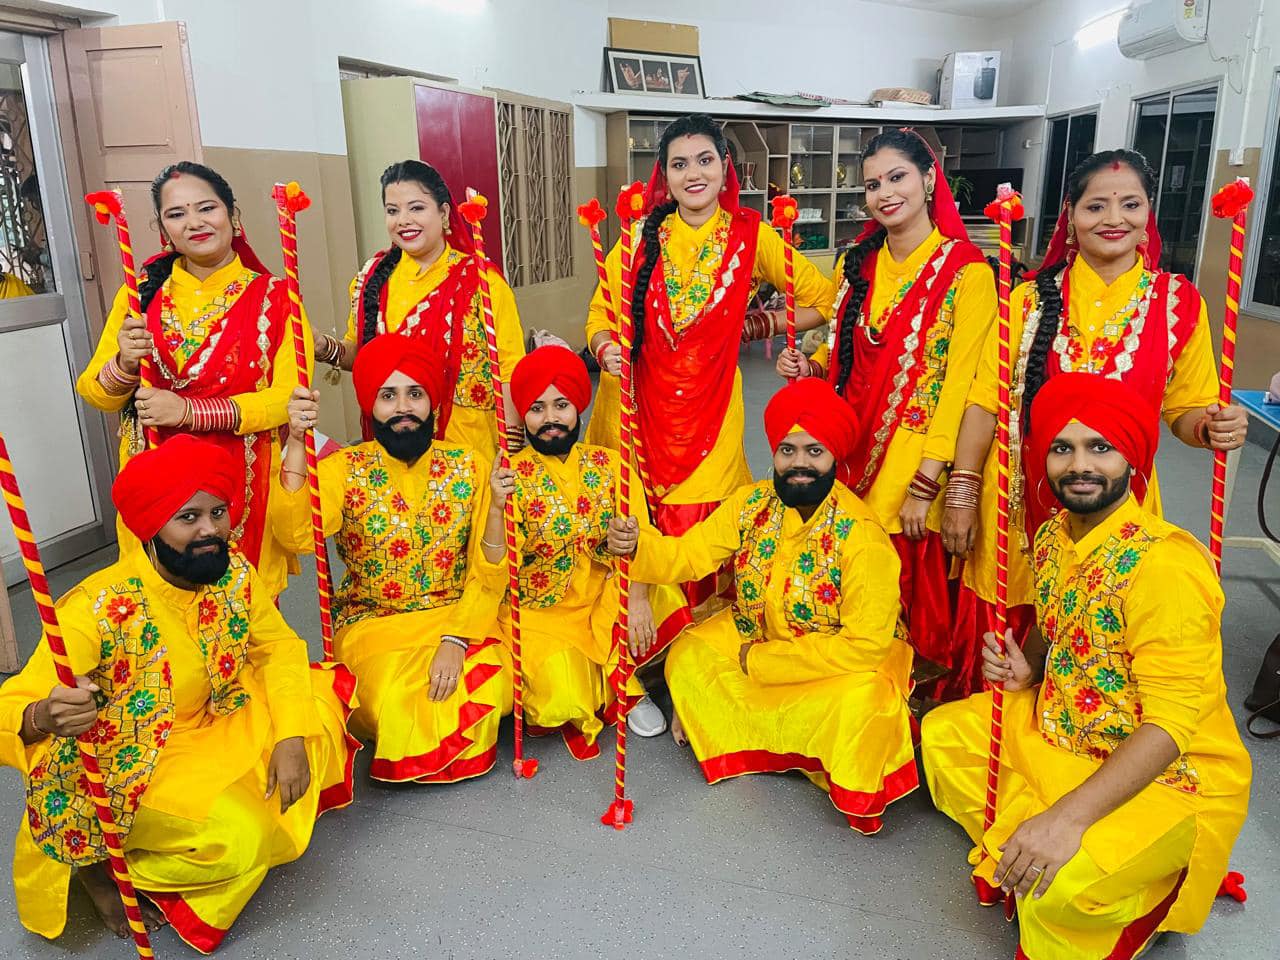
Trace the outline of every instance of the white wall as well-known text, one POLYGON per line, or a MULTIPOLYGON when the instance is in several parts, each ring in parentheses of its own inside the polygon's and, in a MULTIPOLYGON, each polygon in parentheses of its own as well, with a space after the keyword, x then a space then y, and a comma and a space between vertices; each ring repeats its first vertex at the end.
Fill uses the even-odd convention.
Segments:
MULTIPOLYGON (((759 90, 790 93, 798 89, 850 98, 866 97, 874 87, 903 85, 932 89, 939 59, 950 50, 992 48, 992 21, 911 10, 854 0, 808 0, 801 15, 774 0, 751 0, 693 5, 662 0, 148 0, 112 0, 94 5, 110 18, 102 23, 138 23, 165 19, 186 21, 203 141, 216 146, 346 153, 336 63, 341 56, 454 78, 467 85, 499 87, 564 101, 580 91, 598 92, 609 15, 698 25, 705 78, 711 96, 759 90)), ((577 164, 591 166, 604 164, 604 129, 600 117, 577 110, 576 136, 577 164)), ((1001 103, 1016 103, 1001 91, 1001 103)))

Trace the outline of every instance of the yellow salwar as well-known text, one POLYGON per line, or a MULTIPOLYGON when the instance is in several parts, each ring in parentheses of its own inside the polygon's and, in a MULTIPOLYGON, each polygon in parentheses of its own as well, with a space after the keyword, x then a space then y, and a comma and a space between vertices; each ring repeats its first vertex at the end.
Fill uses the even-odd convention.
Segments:
MULTIPOLYGON (((183 362, 198 351, 221 320, 227 309, 238 300, 255 274, 242 264, 238 256, 201 282, 185 269, 185 260, 175 261, 167 288, 179 326, 172 333, 181 343, 174 352, 183 362)), ((273 430, 288 423, 287 403, 298 383, 296 357, 291 331, 286 321, 283 336, 273 358, 269 384, 259 391, 231 396, 240 416, 237 432, 241 436, 273 430)), ((107 413, 120 414, 132 399, 132 394, 118 395, 108 392, 98 378, 105 364, 118 354, 118 336, 128 311, 128 293, 122 286, 115 298, 92 359, 76 381, 77 392, 92 406, 107 413)), ((291 557, 270 534, 268 522, 257 567, 272 596, 277 596, 287 585, 291 557)), ((253 470, 268 469, 274 479, 280 466, 280 444, 273 432, 270 464, 253 466, 253 470)), ((122 428, 118 463, 122 469, 133 454, 129 434, 122 428)), ((122 552, 138 541, 117 517, 117 533, 122 552)), ((303 326, 309 373, 313 366, 312 328, 303 314, 303 326)), ((269 504, 248 508, 271 510, 269 504)))
MULTIPOLYGON (((1069 279, 1070 342, 1072 351, 1079 356, 1075 369, 1097 373, 1101 368, 1099 344, 1106 347, 1104 329, 1128 303, 1144 271, 1141 260, 1108 286, 1080 256, 1074 260, 1069 279)), ((1200 410, 1218 401, 1219 388, 1206 306, 1201 298, 1199 320, 1174 365, 1165 392, 1161 415, 1168 425, 1189 411, 1200 410)), ((994 535, 982 533, 996 530, 996 498, 998 487, 998 453, 993 441, 984 466, 977 536, 972 554, 965 560, 962 584, 988 603, 995 603, 996 564, 994 535)), ((978 405, 994 416, 998 411, 998 328, 991 326, 966 405, 978 405)), ((1008 603, 1012 606, 1032 603, 1033 575, 1019 532, 1011 531, 1008 578, 1008 603)), ((1018 365, 1028 299, 1034 285, 1026 282, 1013 290, 1010 305, 1010 338, 1012 363, 1018 365)), ((1153 468, 1143 506, 1158 516, 1162 513, 1157 476, 1153 468)), ((1166 336, 1164 324, 1153 324, 1147 335, 1166 336)))
POLYGON ((34 291, 28 284, 15 274, 4 272, 0 274, 0 299, 9 299, 30 296, 34 295, 34 291))
MULTIPOLYGON (((357 677, 361 694, 350 724, 358 736, 376 741, 370 776, 382 781, 452 782, 485 774, 495 764, 499 719, 512 708, 510 660, 496 628, 497 595, 487 592, 474 566, 479 550, 469 541, 483 532, 488 502, 488 469, 480 455, 465 447, 435 443, 412 467, 386 454, 379 443, 372 441, 345 449, 320 461, 319 472, 324 532, 332 537, 347 571, 334 596, 335 653, 357 677), (456 690, 442 702, 429 700, 430 664, 446 633, 471 640, 456 690)), ((314 549, 309 494, 306 485, 294 493, 281 491, 272 522, 281 541, 301 554, 314 549)))
MULTIPOLYGON (((719 503, 751 478, 743 444, 745 418, 742 395, 741 372, 737 370, 731 399, 723 425, 709 454, 683 482, 664 494, 661 501, 671 504, 719 503)), ((674 318, 680 313, 680 305, 693 288, 701 289, 704 300, 711 287, 706 278, 718 276, 723 250, 701 254, 719 222, 715 215, 700 227, 690 227, 675 211, 664 220, 663 228, 671 232, 662 249, 663 262, 670 267, 679 290, 667 283, 674 318)), ((619 378, 603 372, 583 439, 588 443, 619 449, 619 378)), ((830 314, 833 292, 832 282, 799 251, 793 255, 796 306, 816 308, 825 318, 830 314)), ((754 288, 763 279, 782 291, 785 286, 785 244, 775 230, 764 222, 759 225, 756 251, 750 281, 754 288)), ((587 343, 602 331, 617 335, 601 285, 596 286, 586 322, 587 343)), ((615 313, 621 301, 621 246, 616 243, 606 258, 609 300, 615 313)), ((690 391, 690 402, 697 402, 694 391, 690 391)))
MULTIPOLYGON (((249 579, 241 596, 248 614, 225 617, 217 587, 185 592, 167 583, 137 547, 114 564, 90 576, 58 602, 58 616, 74 672, 81 676, 112 667, 111 646, 100 624, 123 584, 146 597, 144 640, 153 631, 171 692, 172 718, 154 726, 155 744, 162 744, 151 779, 122 802, 134 819, 123 846, 133 880, 164 912, 181 937, 203 953, 214 950, 272 867, 297 859, 306 849, 318 814, 351 803, 355 742, 345 733, 355 678, 341 665, 309 669, 306 644, 286 625, 259 576, 240 558, 249 579), (200 648, 202 626, 213 620, 216 629, 247 637, 246 660, 238 665, 218 661, 224 676, 233 676, 248 700, 230 715, 213 713, 210 668, 200 648), (308 792, 282 816, 278 794, 264 801, 269 760, 277 742, 303 736, 312 779, 308 792)), ((65 927, 69 866, 45 855, 32 835, 38 824, 30 810, 15 842, 14 881, 19 914, 24 927, 51 939, 65 927)), ((26 705, 47 696, 57 681, 48 642, 42 642, 21 672, 0 687, 0 762, 34 777, 69 740, 48 738, 26 746, 19 735, 26 705)), ((123 777, 137 763, 138 748, 132 741, 114 742, 111 718, 115 703, 137 704, 138 694, 153 689, 136 683, 116 692, 91 733, 103 772, 116 770, 126 785, 137 779, 123 777)))
MULTIPOLYGON (((489 356, 479 293, 463 323, 462 362, 454 394, 450 418, 442 439, 446 443, 470 447, 491 462, 498 444, 492 381, 489 376, 489 356)), ((412 257, 402 255, 386 282, 386 307, 381 332, 395 332, 401 328, 411 311, 445 280, 451 268, 468 255, 446 244, 444 252, 429 266, 422 269, 412 257)), ((504 378, 508 378, 515 365, 525 354, 524 335, 512 289, 497 270, 489 269, 487 273, 491 293, 499 361, 504 378)), ((345 339, 352 344, 360 344, 362 332, 357 329, 360 285, 364 269, 350 283, 350 309, 345 339)))
POLYGON ((1023 821, 1043 812, 1094 774, 1109 754, 1142 723, 1155 723, 1174 740, 1183 754, 1139 794, 1086 829, 1080 851, 1062 868, 1044 898, 1019 900, 1020 957, 1039 960, 1128 960, 1162 930, 1195 933, 1207 917, 1247 810, 1251 766, 1227 704, 1221 664, 1220 620, 1224 597, 1205 550, 1190 535, 1141 508, 1132 497, 1099 526, 1074 543, 1064 513, 1045 523, 1036 539, 1037 617, 1049 644, 1044 683, 1006 696, 997 821, 984 835, 982 828, 991 704, 989 692, 936 708, 923 721, 922 752, 927 779, 937 808, 962 825, 976 845, 970 857, 976 876, 991 884, 1002 845, 1023 821))
MULTIPOLYGON (((599 755, 598 737, 616 698, 610 679, 618 664, 619 652, 612 639, 619 612, 619 591, 614 559, 604 547, 609 519, 619 511, 618 454, 606 448, 578 442, 563 461, 526 447, 510 458, 517 482, 512 500, 517 554, 520 558, 521 642, 524 712, 535 734, 559 730, 572 756, 583 761, 599 755)), ((673 585, 654 585, 648 591, 657 637, 650 658, 665 649, 691 620, 683 597, 673 585)), ((479 566, 492 590, 504 596, 509 583, 506 558, 492 564, 480 554, 479 566)), ((632 478, 632 515, 648 527, 647 512, 638 478, 632 478)), ((628 698, 641 698, 646 690, 633 673, 625 690, 628 698)), ((503 637, 510 637, 510 610, 505 601, 499 614, 503 637)))
MULTIPOLYGON (((943 300, 938 319, 931 321, 923 360, 925 367, 917 381, 914 393, 884 453, 878 473, 863 498, 889 534, 898 534, 902 529, 900 514, 911 481, 925 458, 950 464, 954 459, 959 427, 982 349, 996 313, 997 301, 993 275, 986 263, 972 263, 960 269, 943 300)), ((936 230, 901 262, 895 260, 886 246, 877 253, 869 314, 872 329, 878 333, 887 311, 913 283, 945 238, 936 230)), ((940 532, 944 497, 937 496, 926 518, 927 529, 940 532)), ((830 352, 838 318, 833 319, 832 334, 813 356, 814 361, 829 370, 830 352)), ((861 417, 875 416, 862 397, 848 398, 861 417)), ((843 277, 843 256, 836 264, 835 276, 843 277)), ((945 474, 938 479, 945 487, 945 474)))
POLYGON ((666 675, 675 708, 708 783, 749 773, 799 770, 824 791, 854 829, 869 835, 881 829, 885 808, 918 786, 907 702, 912 653, 901 630, 897 554, 872 511, 839 482, 807 522, 777 499, 770 480, 740 488, 707 518, 678 539, 643 531, 631 572, 640 580, 701 577, 733 556, 737 595, 734 604, 688 630, 674 644, 666 662, 666 675), (738 661, 742 645, 750 643, 745 675, 738 661))

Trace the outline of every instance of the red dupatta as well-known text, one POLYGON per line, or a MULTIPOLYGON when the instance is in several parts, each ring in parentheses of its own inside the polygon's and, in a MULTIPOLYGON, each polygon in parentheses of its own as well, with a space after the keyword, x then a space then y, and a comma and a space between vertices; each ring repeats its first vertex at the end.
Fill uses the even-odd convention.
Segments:
MULTIPOLYGON (((147 307, 145 319, 151 333, 157 360, 153 386, 190 399, 216 399, 257 392, 270 384, 274 370, 274 360, 285 336, 288 313, 285 285, 272 276, 240 233, 231 242, 242 264, 259 275, 236 297, 200 348, 180 366, 166 342, 162 319, 164 291, 156 292, 147 307)), ((227 450, 245 470, 245 511, 235 535, 241 550, 256 567, 260 561, 267 519, 267 498, 271 483, 271 429, 241 436, 229 431, 202 432, 201 437, 227 450)), ((160 428, 158 432, 161 443, 184 430, 180 428, 160 428)))
MULTIPOLYGON (((718 203, 731 217, 730 230, 712 292, 699 316, 682 334, 675 331, 663 276, 662 253, 653 265, 644 314, 643 344, 635 367, 637 412, 650 478, 660 496, 684 481, 709 454, 720 433, 733 395, 733 385, 746 310, 750 297, 761 214, 738 205, 739 186, 734 166, 728 158, 725 188, 718 203)), ((668 199, 664 177, 656 162, 646 193, 646 209, 649 214, 668 199)), ((637 271, 645 254, 641 246, 633 263, 637 271)))
MULTIPOLYGON (((1105 358, 1096 358, 1091 370, 1103 376, 1124 381, 1159 410, 1163 408, 1164 394, 1175 364, 1199 322, 1201 298, 1197 289, 1183 276, 1160 271, 1157 266, 1162 246, 1153 211, 1146 227, 1148 242, 1137 249, 1143 268, 1155 274, 1151 286, 1126 320, 1125 332, 1113 343, 1105 358)), ((1040 269, 1065 261, 1066 265, 1055 280, 1061 288, 1062 310, 1058 331, 1046 362, 1045 380, 1075 368, 1063 352, 1070 339, 1070 275, 1077 253, 1067 231, 1067 213, 1065 204, 1040 269)), ((1029 540, 1060 505, 1048 487, 1043 463, 1036 463, 1030 454, 1034 421, 1021 438, 1022 466, 1026 482, 1024 522, 1029 540)), ((1130 485, 1140 503, 1145 500, 1150 478, 1136 473, 1130 485)), ((1023 363, 1038 317, 1025 318, 1023 342, 1020 351, 1023 363)))
MULTIPOLYGON (((945 240, 930 257, 900 301, 889 310, 879 334, 873 334, 869 325, 875 275, 876 257, 867 257, 860 267, 869 288, 855 322, 853 363, 842 395, 859 409, 858 432, 847 464, 851 488, 863 497, 878 475, 886 451, 898 427, 924 367, 924 352, 932 325, 937 321, 945 298, 962 267, 985 260, 980 250, 971 243, 937 158, 925 142, 934 162, 935 184, 928 215, 945 240)), ((827 376, 834 387, 842 376, 837 349, 832 348, 827 376)), ((840 324, 845 322, 851 286, 840 299, 835 320, 838 344, 840 324)), ((862 230, 855 243, 863 243, 882 227, 872 220, 862 230)))

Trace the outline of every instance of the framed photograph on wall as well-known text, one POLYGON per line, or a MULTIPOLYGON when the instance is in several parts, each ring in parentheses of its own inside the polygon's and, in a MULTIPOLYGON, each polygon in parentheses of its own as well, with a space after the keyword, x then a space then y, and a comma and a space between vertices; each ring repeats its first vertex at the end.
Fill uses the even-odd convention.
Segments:
POLYGON ((698 56, 654 53, 605 47, 605 75, 608 92, 701 98, 705 96, 700 60, 698 56))

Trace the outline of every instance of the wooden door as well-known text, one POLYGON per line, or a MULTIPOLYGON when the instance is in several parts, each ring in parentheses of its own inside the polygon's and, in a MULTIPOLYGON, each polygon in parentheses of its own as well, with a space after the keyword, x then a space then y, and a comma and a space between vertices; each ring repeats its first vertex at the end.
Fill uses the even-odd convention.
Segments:
MULTIPOLYGON (((182 160, 202 160, 202 148, 184 23, 164 22, 152 24, 67 30, 64 40, 79 152, 87 190, 118 188, 122 191, 131 228, 135 258, 139 264, 159 250, 159 239, 149 190, 152 180, 165 165, 182 160)), ((95 279, 107 310, 123 278, 113 231, 94 224, 87 246, 97 270, 85 270, 86 281, 95 279)))

